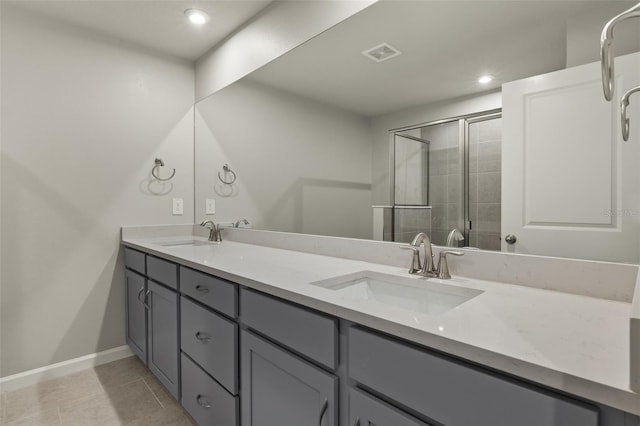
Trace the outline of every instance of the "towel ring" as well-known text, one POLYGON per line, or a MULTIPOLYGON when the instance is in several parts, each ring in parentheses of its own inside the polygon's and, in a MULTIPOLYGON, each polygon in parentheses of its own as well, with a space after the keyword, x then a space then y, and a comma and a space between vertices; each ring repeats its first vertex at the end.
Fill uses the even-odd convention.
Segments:
POLYGON ((621 13, 610 20, 604 27, 601 34, 600 45, 601 72, 602 76, 602 82, 605 100, 610 101, 614 93, 614 80, 615 76, 614 65, 614 57, 611 49, 614 41, 614 27, 620 22, 630 18, 640 17, 640 3, 621 13))
POLYGON ((622 135, 624 141, 628 141, 629 137, 629 130, 630 126, 629 119, 627 116, 627 108, 629 105, 629 98, 633 93, 640 92, 640 86, 628 90, 624 95, 621 100, 621 117, 622 135))
POLYGON ((232 170, 228 164, 224 164, 223 166, 223 170, 225 174, 225 178, 228 173, 232 175, 231 179, 227 181, 221 176, 221 172, 218 172, 218 177, 221 182, 227 185, 231 185, 235 182, 237 177, 235 172, 232 170))
POLYGON ((164 163, 161 158, 156 158, 155 161, 155 165, 152 169, 151 173, 154 178, 159 181, 168 181, 170 180, 174 177, 176 172, 175 167, 173 170, 171 174, 168 178, 161 178, 157 173, 157 169, 161 168, 159 167, 164 167, 164 163))

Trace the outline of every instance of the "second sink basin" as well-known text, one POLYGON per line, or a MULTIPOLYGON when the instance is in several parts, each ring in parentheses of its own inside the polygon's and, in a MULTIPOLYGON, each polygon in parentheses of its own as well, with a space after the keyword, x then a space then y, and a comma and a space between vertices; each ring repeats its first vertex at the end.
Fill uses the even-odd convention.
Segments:
POLYGON ((219 244, 218 242, 199 240, 186 240, 182 241, 172 241, 161 243, 157 244, 164 247, 169 247, 192 246, 216 245, 219 244))
POLYGON ((369 271, 362 271, 355 273, 316 282, 310 284, 333 290, 348 299, 359 300, 368 300, 412 311, 424 313, 430 315, 439 315, 483 293, 479 290, 447 285, 423 279, 408 278, 369 271))

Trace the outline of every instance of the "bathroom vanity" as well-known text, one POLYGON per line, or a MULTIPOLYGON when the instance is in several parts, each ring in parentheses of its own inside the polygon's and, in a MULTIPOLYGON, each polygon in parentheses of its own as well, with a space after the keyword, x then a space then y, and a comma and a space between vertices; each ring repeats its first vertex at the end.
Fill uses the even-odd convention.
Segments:
MULTIPOLYGON (((631 300, 623 301, 635 285, 637 266, 625 265, 606 271, 611 276, 633 279, 631 287, 620 286, 618 296, 594 297, 587 282, 584 295, 553 290, 554 284, 544 277, 547 289, 455 276, 465 262, 476 263, 477 252, 452 262, 453 280, 426 279, 408 275, 404 266, 392 265, 405 257, 395 244, 229 229, 223 242, 213 245, 186 227, 123 228, 127 293, 127 340, 132 349, 200 425, 367 425, 390 426, 427 425, 638 426, 640 419, 640 395, 630 389, 629 332, 631 300), (388 252, 386 265, 353 257, 364 248, 388 252), (415 305, 417 298, 433 301, 415 305), (339 257, 322 255, 329 249, 339 257), (249 238, 263 245, 247 244, 249 238)), ((617 267, 613 264, 604 264, 603 269, 617 267)))

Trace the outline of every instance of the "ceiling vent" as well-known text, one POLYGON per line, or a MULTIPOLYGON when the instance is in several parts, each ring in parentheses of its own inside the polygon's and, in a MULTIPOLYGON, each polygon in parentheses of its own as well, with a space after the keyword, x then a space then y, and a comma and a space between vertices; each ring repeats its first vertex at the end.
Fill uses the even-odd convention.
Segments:
POLYGON ((397 56, 401 54, 402 52, 386 43, 382 43, 382 44, 366 50, 361 53, 366 56, 366 57, 376 62, 382 62, 397 56))

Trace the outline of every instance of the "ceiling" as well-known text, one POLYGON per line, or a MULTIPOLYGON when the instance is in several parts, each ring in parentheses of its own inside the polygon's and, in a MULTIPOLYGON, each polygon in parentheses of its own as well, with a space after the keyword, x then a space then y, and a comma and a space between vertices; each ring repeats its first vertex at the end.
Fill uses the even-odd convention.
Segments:
POLYGON ((375 4, 250 75, 252 80, 366 116, 375 116, 410 107, 477 93, 500 87, 502 83, 564 68, 566 61, 566 22, 568 18, 612 2, 586 1, 384 1, 375 4), (384 42, 400 50, 402 54, 385 62, 377 63, 364 57, 361 52, 384 42), (488 73, 496 77, 493 82, 484 86, 477 83, 478 77, 488 73))
POLYGON ((143 46, 152 50, 188 60, 195 60, 201 56, 268 5, 271 1, 234 0, 229 1, 209 0, 184 0, 180 1, 164 0, 123 0, 117 1, 109 0, 59 1, 53 0, 43 1, 22 0, 1 2, 67 22, 94 31, 143 46), (185 17, 184 11, 189 8, 196 8, 207 12, 211 18, 210 22, 202 26, 195 26, 185 17))

